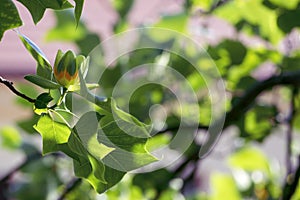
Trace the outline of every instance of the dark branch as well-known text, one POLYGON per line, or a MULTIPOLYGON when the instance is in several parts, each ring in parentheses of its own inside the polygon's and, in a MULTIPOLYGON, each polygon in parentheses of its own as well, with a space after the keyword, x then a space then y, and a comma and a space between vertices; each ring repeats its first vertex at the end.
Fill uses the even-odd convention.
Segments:
POLYGON ((300 156, 299 154, 298 161, 298 166, 296 172, 288 177, 286 181, 286 183, 284 187, 283 193, 282 200, 287 200, 291 199, 291 198, 295 192, 298 186, 300 178, 300 156))
POLYGON ((292 172, 292 162, 291 158, 292 154, 292 146, 291 148, 292 142, 292 137, 293 121, 295 114, 296 111, 295 106, 295 100, 298 90, 297 88, 294 88, 292 92, 292 95, 290 105, 290 109, 289 114, 286 120, 287 126, 286 138, 287 142, 287 147, 286 145, 287 150, 286 154, 287 178, 292 172))
POLYGON ((20 92, 14 88, 13 84, 14 83, 5 79, 1 76, 0 77, 0 83, 1 83, 8 87, 13 93, 22 98, 26 100, 31 103, 35 103, 35 99, 33 99, 20 92))
POLYGON ((67 184, 65 189, 61 195, 57 200, 61 200, 65 199, 66 195, 70 193, 72 191, 78 186, 79 186, 82 181, 82 179, 80 178, 75 178, 73 179, 67 184))
POLYGON ((240 118, 245 112, 249 110, 255 101, 255 100, 260 93, 277 85, 288 85, 299 86, 300 84, 300 70, 296 71, 283 73, 277 76, 274 76, 264 81, 260 82, 258 82, 251 87, 246 92, 236 103, 232 105, 232 109, 226 114, 225 127, 226 127, 234 122, 240 118))

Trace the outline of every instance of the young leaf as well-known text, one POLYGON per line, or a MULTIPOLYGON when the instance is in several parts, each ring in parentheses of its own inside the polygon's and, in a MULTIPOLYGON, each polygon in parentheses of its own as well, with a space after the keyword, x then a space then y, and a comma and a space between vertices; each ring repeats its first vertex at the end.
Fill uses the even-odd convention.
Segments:
POLYGON ((75 9, 75 17, 77 25, 78 25, 82 12, 84 1, 85 0, 74 0, 76 4, 75 9))
POLYGON ((71 131, 68 126, 57 122, 51 119, 51 117, 47 115, 42 115, 44 116, 41 116, 38 122, 34 127, 38 133, 39 132, 41 134, 43 141, 43 154, 59 151, 60 149, 58 145, 60 144, 67 143, 70 135, 71 131))
POLYGON ((44 54, 38 46, 27 37, 24 35, 18 32, 18 34, 25 47, 30 53, 37 62, 38 66, 37 67, 37 75, 41 76, 47 79, 51 80, 52 76, 52 68, 48 60, 44 54))
POLYGON ((56 10, 60 10, 74 7, 67 1, 55 0, 16 0, 18 1, 24 5, 29 11, 30 12, 34 22, 36 24, 41 20, 43 16, 46 9, 49 8, 56 10))
POLYGON ((0 42, 1 40, 3 35, 6 30, 18 27, 22 25, 22 21, 21 20, 18 12, 15 5, 14 4, 11 0, 0 0, 0 25, 0 42))
POLYGON ((45 89, 57 89, 61 87, 60 85, 55 82, 49 80, 42 77, 38 75, 26 75, 24 78, 32 83, 41 87, 45 89))

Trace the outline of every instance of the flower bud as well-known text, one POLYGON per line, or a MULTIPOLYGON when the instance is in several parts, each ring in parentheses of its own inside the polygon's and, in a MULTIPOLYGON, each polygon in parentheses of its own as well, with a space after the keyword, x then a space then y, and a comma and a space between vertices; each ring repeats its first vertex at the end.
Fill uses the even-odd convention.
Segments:
POLYGON ((76 82, 78 75, 78 70, 80 65, 76 64, 76 57, 73 52, 69 50, 64 55, 63 52, 59 50, 57 54, 54 66, 54 75, 58 83, 64 87, 67 88, 71 85, 72 85, 76 82))

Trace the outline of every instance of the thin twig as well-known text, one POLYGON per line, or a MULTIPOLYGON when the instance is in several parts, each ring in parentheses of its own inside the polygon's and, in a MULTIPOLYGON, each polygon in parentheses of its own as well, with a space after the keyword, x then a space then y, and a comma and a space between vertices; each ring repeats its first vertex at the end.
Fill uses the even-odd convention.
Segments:
POLYGON ((82 179, 80 178, 74 178, 67 184, 65 189, 57 200, 63 200, 67 195, 68 194, 75 189, 75 188, 79 186, 82 181, 82 179))
POLYGON ((297 88, 294 88, 292 92, 292 95, 290 105, 290 112, 286 120, 287 126, 287 130, 286 134, 287 144, 286 149, 287 147, 286 157, 286 161, 287 173, 286 177, 288 177, 292 172, 292 163, 291 159, 292 153, 292 142, 293 136, 292 138, 293 120, 296 111, 295 108, 295 100, 297 93, 297 88))
POLYGON ((13 82, 10 81, 5 79, 1 76, 0 77, 0 83, 1 83, 8 87, 13 93, 22 98, 26 100, 31 103, 35 103, 35 99, 33 99, 29 97, 15 89, 14 85, 13 87, 13 82))

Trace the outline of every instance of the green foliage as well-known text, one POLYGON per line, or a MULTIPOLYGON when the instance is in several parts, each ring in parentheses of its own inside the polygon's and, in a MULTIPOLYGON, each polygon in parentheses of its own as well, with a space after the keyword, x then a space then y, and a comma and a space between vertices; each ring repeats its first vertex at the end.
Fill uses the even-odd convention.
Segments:
POLYGON ((14 4, 11 0, 1 0, 0 2, 1 6, 0 11, 1 15, 0 16, 0 25, 1 23, 0 30, 0 42, 5 31, 10 29, 18 27, 22 25, 22 22, 19 15, 17 10, 14 4))
POLYGON ((134 2, 133 0, 124 1, 120 0, 113 0, 113 5, 119 14, 121 19, 123 19, 127 14, 132 6, 134 2))
POLYGON ((228 161, 230 165, 236 168, 240 168, 244 170, 251 171, 253 171, 258 170, 270 175, 270 168, 269 163, 266 157, 257 149, 253 148, 248 148, 246 147, 238 151, 232 155, 231 156, 228 161))
POLYGON ((0 128, 0 134, 2 142, 2 146, 6 148, 12 149, 16 149, 20 147, 21 143, 21 138, 19 132, 19 131, 12 127, 7 126, 0 128))
MULTIPOLYGON (((46 9, 61 10, 71 8, 74 6, 68 1, 66 0, 16 0, 21 3, 27 8, 30 13, 35 24, 37 24, 42 18, 46 10, 46 9)), ((6 30, 12 29, 18 27, 22 25, 22 21, 16 8, 15 4, 10 0, 1 0, 0 19, 1 24, 0 31, 0 39, 1 41, 3 35, 6 30)), ((76 23, 79 24, 79 22, 83 8, 84 0, 75 0, 75 8, 74 10, 76 23)))
POLYGON ((68 1, 64 0, 17 0, 21 3, 30 11, 32 17, 35 24, 37 24, 42 18, 46 9, 51 8, 49 9, 59 10, 68 8, 72 8, 72 6, 68 1))
POLYGON ((52 76, 52 68, 48 60, 44 54, 38 46, 23 34, 19 33, 19 36, 25 47, 28 51, 33 57, 37 62, 37 75, 43 77, 43 78, 51 80, 52 76))
POLYGON ((91 50, 100 43, 100 40, 98 35, 89 31, 84 23, 80 21, 76 24, 73 19, 72 13, 68 10, 63 11, 55 12, 56 20, 56 26, 51 29, 51 30, 47 32, 46 39, 48 42, 60 40, 61 41, 74 42, 78 46, 80 50, 82 55, 88 55, 91 50))
POLYGON ((60 123, 58 123, 52 120, 50 116, 46 115, 42 116, 41 116, 37 124, 34 128, 42 135, 43 139, 43 154, 51 153, 52 152, 59 151, 59 144, 62 144, 68 142, 68 139, 71 133, 71 131, 68 126, 60 123))
POLYGON ((227 175, 217 173, 213 175, 211 179, 213 189, 213 193, 210 199, 213 200, 224 199, 228 199, 237 200, 241 199, 241 197, 235 185, 234 181, 232 177, 227 175))
POLYGON ((41 93, 35 100, 34 106, 35 112, 40 116, 37 123, 34 126, 35 130, 40 133, 43 139, 43 154, 61 151, 73 159, 75 175, 86 179, 95 189, 98 193, 102 193, 120 181, 126 172, 136 169, 148 164, 157 161, 146 149, 146 144, 149 134, 146 125, 140 122, 134 117, 117 108, 116 104, 113 99, 101 98, 92 94, 89 89, 99 85, 97 84, 86 84, 82 75, 88 68, 88 59, 80 55, 76 57, 71 50, 64 53, 59 50, 56 56, 54 67, 51 66, 42 52, 32 41, 25 36, 20 34, 20 37, 26 48, 37 62, 38 68, 36 75, 29 75, 24 78, 29 81, 43 88, 50 90, 50 92, 41 93), (88 112, 79 117, 70 111, 65 106, 65 95, 74 91, 91 102, 84 103, 88 105, 93 104, 99 106, 101 110, 106 112, 88 112), (80 85, 77 78, 79 72, 80 85))

